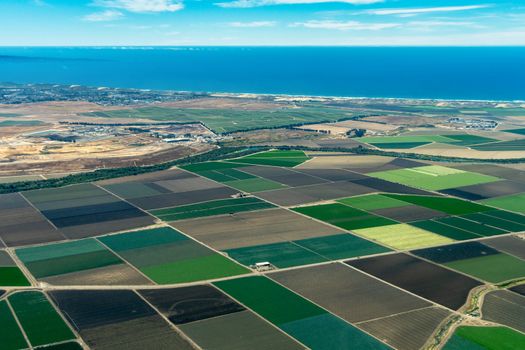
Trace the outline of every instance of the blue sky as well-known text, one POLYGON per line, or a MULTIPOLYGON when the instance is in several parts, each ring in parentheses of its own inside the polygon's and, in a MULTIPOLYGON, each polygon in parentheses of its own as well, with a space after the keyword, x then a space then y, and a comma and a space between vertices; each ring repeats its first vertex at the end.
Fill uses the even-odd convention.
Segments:
POLYGON ((438 1, 412 0, 343 0, 339 1, 317 0, 73 0, 0 0, 0 46, 60 46, 109 45, 130 46, 171 45, 176 46, 221 45, 454 45, 469 46, 492 45, 525 45, 525 0, 515 1, 442 0, 438 1))

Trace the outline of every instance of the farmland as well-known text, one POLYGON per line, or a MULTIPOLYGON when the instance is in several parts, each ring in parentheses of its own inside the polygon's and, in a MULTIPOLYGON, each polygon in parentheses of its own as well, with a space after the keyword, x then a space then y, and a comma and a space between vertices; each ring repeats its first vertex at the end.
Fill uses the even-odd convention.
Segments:
MULTIPOLYGON (((267 150, 246 156, 183 165, 160 171, 82 184, 0 195, 0 325, 10 333, 4 339, 5 347, 12 350, 42 347, 53 349, 257 349, 424 349, 432 341, 445 349, 494 348, 491 338, 505 337, 504 347, 522 343, 523 280, 525 276, 525 217, 519 207, 522 171, 501 166, 447 165, 387 157, 286 150, 267 150)), ((481 141, 475 138, 460 137, 454 142, 465 143, 481 141)))

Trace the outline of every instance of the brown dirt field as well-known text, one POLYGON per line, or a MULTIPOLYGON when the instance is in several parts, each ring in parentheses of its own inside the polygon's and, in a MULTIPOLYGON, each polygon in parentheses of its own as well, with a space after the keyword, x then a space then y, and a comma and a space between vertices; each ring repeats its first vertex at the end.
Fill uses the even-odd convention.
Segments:
POLYGON ((359 166, 360 168, 375 167, 385 164, 395 159, 391 157, 373 156, 364 156, 350 155, 348 156, 336 156, 316 157, 302 164, 297 167, 299 169, 319 169, 342 168, 346 168, 350 166, 359 166))
POLYGON ((205 109, 215 109, 220 108, 228 109, 228 108, 240 110, 258 110, 282 108, 288 105, 286 104, 281 104, 268 101, 264 101, 252 99, 245 99, 221 97, 209 98, 200 98, 156 104, 156 106, 182 108, 205 109))

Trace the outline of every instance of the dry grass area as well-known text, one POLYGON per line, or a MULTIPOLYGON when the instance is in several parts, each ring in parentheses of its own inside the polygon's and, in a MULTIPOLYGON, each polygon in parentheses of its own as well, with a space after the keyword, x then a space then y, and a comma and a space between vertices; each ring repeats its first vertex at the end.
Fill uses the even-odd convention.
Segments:
POLYGON ((200 109, 225 109, 248 110, 266 110, 285 107, 288 104, 281 104, 268 101, 253 99, 225 98, 227 97, 218 97, 214 98, 199 98, 156 104, 156 106, 181 108, 200 109))
POLYGON ((366 120, 370 122, 384 123, 385 124, 399 126, 408 126, 415 127, 419 125, 434 125, 438 123, 442 123, 446 122, 449 118, 441 117, 433 117, 411 116, 389 115, 382 116, 375 116, 367 117, 366 120))
POLYGON ((330 169, 354 167, 364 168, 380 166, 393 160, 395 158, 379 156, 363 156, 349 155, 347 156, 337 155, 316 157, 298 166, 297 169, 330 169))
POLYGON ((299 129, 315 131, 322 131, 327 132, 333 135, 344 135, 349 131, 353 129, 365 129, 368 131, 383 133, 390 132, 396 130, 399 126, 392 125, 373 122, 361 121, 348 120, 334 123, 325 123, 306 125, 297 128, 299 129))

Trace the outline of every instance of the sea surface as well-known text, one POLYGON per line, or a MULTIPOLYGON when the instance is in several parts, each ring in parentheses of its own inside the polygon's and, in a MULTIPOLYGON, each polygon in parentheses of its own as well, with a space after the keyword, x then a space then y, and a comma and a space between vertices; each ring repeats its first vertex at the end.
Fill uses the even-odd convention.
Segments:
POLYGON ((62 47, 50 48, 32 47, 28 48, 0 47, 0 82, 73 84, 98 86, 216 92, 238 92, 333 96, 421 98, 492 100, 525 100, 525 47, 428 47, 424 48, 408 47, 389 48, 385 47, 129 47, 97 48, 62 47))

